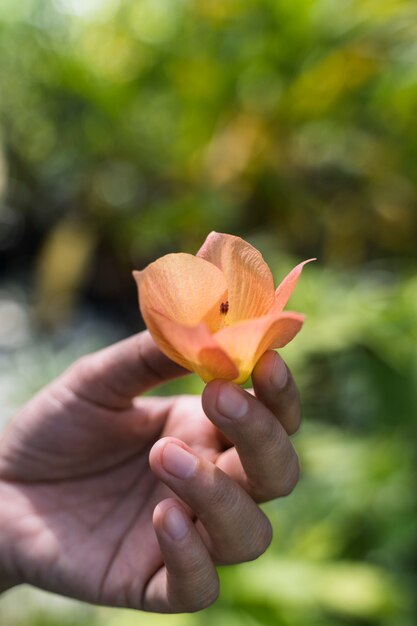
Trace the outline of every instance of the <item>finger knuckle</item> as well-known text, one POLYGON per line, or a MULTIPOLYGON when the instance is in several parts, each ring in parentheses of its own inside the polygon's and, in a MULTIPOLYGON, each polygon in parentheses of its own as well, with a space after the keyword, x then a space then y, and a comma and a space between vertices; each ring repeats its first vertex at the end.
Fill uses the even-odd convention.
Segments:
POLYGON ((269 445, 276 440, 279 435, 279 430, 278 425, 275 419, 274 420, 272 416, 268 419, 261 419, 255 422, 254 425, 253 439, 255 440, 255 445, 262 446, 269 445))
POLYGON ((239 493, 232 489, 228 479, 219 478, 219 481, 208 488, 205 494, 206 504, 211 510, 215 510, 222 512, 226 510, 231 511, 235 510, 239 505, 239 493))
POLYGON ((83 373, 91 368, 92 361, 94 356, 90 354, 86 354, 76 359, 70 369, 74 371, 81 372, 83 373))
POLYGON ((79 376, 81 373, 85 371, 87 367, 87 362, 88 356, 84 355, 76 359, 64 372, 63 377, 70 380, 75 377, 79 376))
POLYGON ((64 375, 69 383, 70 387, 72 387, 72 383, 76 382, 79 380, 89 380, 94 374, 97 370, 97 365, 98 361, 95 357, 95 353, 91 354, 84 355, 75 360, 71 366, 69 367, 64 375))

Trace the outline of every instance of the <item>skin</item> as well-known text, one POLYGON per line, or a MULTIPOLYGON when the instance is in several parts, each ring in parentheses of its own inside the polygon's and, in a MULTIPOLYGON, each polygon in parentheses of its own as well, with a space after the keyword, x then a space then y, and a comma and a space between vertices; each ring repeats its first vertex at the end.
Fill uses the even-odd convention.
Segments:
POLYGON ((265 353, 252 373, 255 396, 226 381, 213 381, 205 387, 202 398, 192 396, 136 397, 162 382, 187 373, 160 353, 147 331, 96 353, 83 357, 31 400, 11 422, 0 442, 0 585, 3 590, 25 582, 53 592, 97 604, 171 613, 199 610, 214 602, 220 592, 216 566, 254 560, 266 550, 272 537, 271 525, 257 504, 289 494, 299 479, 298 459, 289 437, 300 425, 300 404, 293 378, 281 358, 274 352, 265 353))

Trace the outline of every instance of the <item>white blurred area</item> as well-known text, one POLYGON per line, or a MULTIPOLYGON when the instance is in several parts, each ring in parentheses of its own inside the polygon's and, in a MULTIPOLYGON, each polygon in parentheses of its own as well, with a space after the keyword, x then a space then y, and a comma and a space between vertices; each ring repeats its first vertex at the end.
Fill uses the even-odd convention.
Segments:
POLYGON ((82 311, 72 323, 64 326, 54 334, 41 334, 34 324, 32 310, 23 292, 19 290, 2 288, 0 294, 0 430, 27 400, 41 388, 61 373, 76 359, 82 355, 100 348, 120 338, 118 330, 103 321, 98 320, 90 313, 82 311))

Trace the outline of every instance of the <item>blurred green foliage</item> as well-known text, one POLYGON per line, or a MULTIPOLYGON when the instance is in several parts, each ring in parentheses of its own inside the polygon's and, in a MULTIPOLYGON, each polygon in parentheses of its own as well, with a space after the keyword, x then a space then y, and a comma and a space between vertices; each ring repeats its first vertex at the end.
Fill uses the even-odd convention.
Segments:
MULTIPOLYGON (((0 11, 0 386, 8 408, 20 403, 77 356, 139 326, 131 270, 168 251, 195 251, 211 229, 244 235, 264 253, 278 281, 296 260, 317 255, 320 262, 306 268, 290 306, 308 314, 305 329, 283 353, 297 377, 304 401, 305 425, 295 441, 303 466, 303 479, 293 496, 264 506, 276 529, 273 546, 259 561, 222 570, 222 596, 217 604, 203 613, 189 616, 145 616, 126 611, 95 609, 18 589, 2 598, 0 619, 9 626, 135 626, 146 621, 147 626, 414 626, 417 613, 417 504, 415 427, 417 411, 417 123, 417 3, 413 0, 13 0, 1 0, 0 11), (35 321, 55 330, 53 334, 37 336, 35 321), (86 321, 79 311, 93 306, 94 316, 86 321)), ((193 376, 167 386, 161 393, 200 392, 201 382, 193 376)))
MULTIPOLYGON (((0 9, 0 86, 1 140, 4 154, 3 195, 6 206, 43 232, 65 216, 80 219, 129 266, 167 249, 194 248, 210 229, 250 232, 257 230, 270 232, 276 242, 293 252, 322 252, 322 260, 356 263, 375 255, 416 258, 417 144, 415 113, 417 102, 416 24, 417 6, 412 0, 102 0, 3 0, 0 9)), ((13 229, 11 216, 3 228, 13 229)))

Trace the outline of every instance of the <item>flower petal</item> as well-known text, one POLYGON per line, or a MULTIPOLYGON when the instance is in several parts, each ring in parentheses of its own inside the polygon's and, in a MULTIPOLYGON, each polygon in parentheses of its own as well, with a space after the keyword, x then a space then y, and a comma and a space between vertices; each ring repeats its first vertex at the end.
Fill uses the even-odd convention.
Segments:
POLYGON ((232 326, 220 330, 213 336, 216 340, 237 366, 239 370, 239 376, 234 382, 241 384, 249 378, 256 363, 260 357, 266 350, 274 348, 281 348, 291 341, 301 328, 304 320, 303 316, 297 313, 289 312, 278 312, 278 313, 240 322, 232 326))
POLYGON ((282 311, 286 305, 298 281, 300 275, 305 264, 316 260, 315 258, 311 258, 295 266, 287 276, 283 280, 277 288, 275 292, 275 298, 272 310, 274 312, 282 311))
POLYGON ((269 312, 274 301, 274 281, 270 270, 259 251, 239 237, 213 232, 208 235, 205 242, 197 254, 198 257, 205 259, 219 268, 225 276, 228 288, 228 294, 229 308, 226 321, 227 325, 246 319, 262 316, 269 312))
POLYGON ((220 269, 204 259, 183 253, 174 253, 162 257, 149 265, 141 272, 133 272, 139 291, 139 304, 144 320, 148 326, 149 310, 153 309, 174 320, 186 326, 195 326, 201 322, 205 322, 210 329, 217 330, 220 326, 220 304, 227 300, 227 286, 225 277, 220 269))
POLYGON ((180 324, 157 311, 150 309, 148 313, 149 317, 148 328, 161 351, 174 361, 186 368, 196 372, 206 383, 215 378, 233 380, 238 374, 237 367, 216 341, 204 323, 191 327, 180 324))

